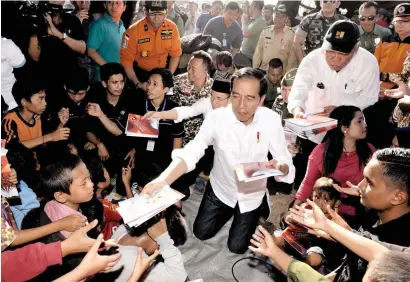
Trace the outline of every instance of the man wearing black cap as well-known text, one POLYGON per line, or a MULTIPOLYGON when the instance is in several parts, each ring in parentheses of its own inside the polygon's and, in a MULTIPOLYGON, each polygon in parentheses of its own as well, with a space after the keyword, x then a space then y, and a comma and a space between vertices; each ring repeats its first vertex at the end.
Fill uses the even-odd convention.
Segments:
POLYGON ((159 120, 166 119, 175 120, 176 123, 181 122, 186 119, 197 116, 198 115, 203 114, 204 118, 213 110, 218 108, 225 107, 229 104, 230 100, 230 83, 231 82, 219 79, 215 79, 212 86, 212 91, 210 97, 201 98, 191 106, 177 107, 171 110, 167 111, 160 112, 156 111, 151 111, 145 114, 144 118, 155 120, 159 120))
POLYGON ((303 59, 298 69, 289 99, 288 110, 297 118, 303 118, 305 113, 322 110, 328 115, 336 107, 342 105, 354 105, 363 109, 377 102, 379 89, 379 73, 377 61, 373 55, 359 46, 359 42, 360 34, 358 26, 354 23, 346 20, 342 20, 334 23, 330 28, 325 37, 322 48, 313 51, 303 59))
POLYGON ((123 36, 120 55, 121 57, 121 63, 124 67, 127 77, 138 87, 140 82, 138 75, 144 72, 146 76, 149 71, 155 68, 165 68, 167 64, 167 57, 171 57, 167 67, 173 74, 178 66, 180 57, 182 52, 179 33, 176 24, 166 18, 167 10, 167 1, 145 1, 145 17, 132 26, 125 32, 123 36))
POLYGON ((293 49, 293 40, 295 34, 290 27, 286 26, 288 19, 288 13, 285 5, 279 5, 275 7, 273 19, 274 24, 273 26, 269 26, 262 30, 253 56, 253 67, 268 70, 270 60, 274 58, 280 58, 283 64, 284 71, 297 67, 297 62, 294 50, 293 49))
POLYGON ((388 147, 393 136, 393 128, 389 121, 390 116, 394 108, 397 104, 397 97, 393 97, 389 95, 390 89, 397 88, 397 85, 390 80, 390 73, 398 73, 402 72, 403 64, 410 50, 410 3, 403 3, 395 6, 393 23, 395 28, 395 34, 388 37, 383 38, 376 48, 375 55, 379 65, 381 86, 379 100, 374 107, 370 108, 365 114, 367 116, 369 133, 367 139, 377 148, 381 148, 388 147), (384 133, 381 137, 379 133, 381 131, 384 133))
POLYGON ((321 10, 319 12, 307 15, 302 20, 296 32, 293 48, 294 48, 298 61, 301 62, 304 56, 308 54, 312 51, 321 47, 325 35, 330 26, 335 22, 339 20, 345 20, 345 17, 337 13, 337 9, 339 8, 340 4, 340 0, 321 0, 320 3, 321 10))

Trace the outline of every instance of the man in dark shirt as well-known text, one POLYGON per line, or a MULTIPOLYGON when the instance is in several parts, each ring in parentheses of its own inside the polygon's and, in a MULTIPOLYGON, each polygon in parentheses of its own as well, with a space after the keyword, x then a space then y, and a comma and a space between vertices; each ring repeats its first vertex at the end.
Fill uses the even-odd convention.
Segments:
MULTIPOLYGON (((138 184, 142 188, 149 182, 157 177, 171 162, 171 154, 174 149, 182 147, 182 139, 184 136, 184 130, 183 123, 175 123, 171 120, 159 120, 159 134, 158 138, 133 137, 133 148, 129 153, 130 162, 134 163, 135 167, 133 171, 133 178, 138 184)), ((173 77, 171 71, 164 69, 156 68, 151 71, 149 79, 147 83, 147 95, 139 95, 139 100, 134 104, 136 105, 134 113, 143 116, 150 111, 167 111, 179 106, 177 104, 166 97, 166 94, 173 85, 173 77)), ((174 185, 173 188, 181 190, 174 185)))
MULTIPOLYGON (((89 115, 87 118, 87 131, 86 135, 89 142, 96 146, 100 158, 104 163, 110 175, 118 174, 121 176, 120 170, 124 165, 124 158, 127 152, 130 151, 129 137, 124 134, 127 123, 128 114, 133 112, 132 107, 136 104, 133 97, 138 97, 141 93, 131 93, 124 91, 125 75, 124 68, 118 63, 107 63, 101 67, 101 77, 103 89, 96 91, 94 96, 90 98, 92 102, 88 104, 87 111, 89 115)), ((124 191, 118 191, 118 184, 122 182, 117 180, 117 192, 125 195, 124 191)))
POLYGON ((410 177, 408 172, 410 168, 410 149, 394 148, 396 149, 385 149, 375 152, 371 160, 364 169, 364 175, 365 179, 358 185, 360 190, 360 200, 363 206, 377 211, 379 219, 375 225, 367 230, 372 234, 378 236, 379 240, 392 244, 404 246, 410 246, 410 177))
POLYGON ((70 75, 73 68, 78 67, 78 56, 84 54, 86 50, 86 45, 84 41, 83 29, 79 19, 74 15, 63 12, 63 1, 49 1, 48 5, 52 8, 53 12, 46 14, 45 19, 49 27, 46 35, 40 33, 31 36, 28 53, 34 61, 39 61, 40 69, 47 78, 47 88, 48 98, 56 100, 63 91, 63 84, 65 76, 70 75))
POLYGON ((69 139, 81 152, 83 148, 92 149, 96 147, 93 144, 87 141, 86 136, 86 129, 85 125, 86 109, 89 99, 88 90, 89 92, 90 84, 88 73, 85 68, 80 68, 75 72, 74 72, 69 76, 65 77, 64 87, 66 94, 55 102, 57 103, 46 108, 46 112, 42 115, 42 119, 47 132, 55 129, 60 121, 60 115, 68 115, 68 120, 64 127, 70 128, 71 135, 69 139))

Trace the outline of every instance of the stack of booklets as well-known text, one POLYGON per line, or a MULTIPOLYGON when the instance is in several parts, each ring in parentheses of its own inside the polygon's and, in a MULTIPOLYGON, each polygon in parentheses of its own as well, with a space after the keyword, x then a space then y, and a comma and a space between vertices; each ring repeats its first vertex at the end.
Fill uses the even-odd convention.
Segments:
POLYGON ((117 210, 123 218, 125 224, 131 227, 136 227, 140 225, 150 219, 170 206, 174 204, 186 196, 182 194, 168 186, 164 186, 159 192, 150 197, 144 196, 136 195, 132 198, 119 202, 119 207, 117 210))
POLYGON ((154 120, 142 119, 142 116, 134 114, 129 114, 128 117, 125 135, 135 137, 158 138, 159 132, 159 122, 158 120, 154 120))
POLYGON ((298 136, 305 139, 310 139, 315 136, 326 133, 327 131, 337 127, 337 120, 326 117, 316 115, 312 115, 304 119, 299 119, 293 118, 289 119, 285 119, 285 126, 284 128, 285 132, 292 132, 298 136))
POLYGON ((238 180, 248 182, 262 179, 267 178, 273 176, 277 176, 282 175, 284 174, 280 171, 276 169, 270 167, 268 162, 253 162, 249 163, 245 163, 239 164, 234 165, 234 169, 236 173, 238 180))

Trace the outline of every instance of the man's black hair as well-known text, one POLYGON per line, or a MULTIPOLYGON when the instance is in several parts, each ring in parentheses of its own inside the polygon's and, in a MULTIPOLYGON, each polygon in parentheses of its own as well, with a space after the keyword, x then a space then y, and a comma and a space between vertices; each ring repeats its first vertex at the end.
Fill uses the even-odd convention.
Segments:
POLYGON ((197 51, 193 52, 193 58, 202 59, 203 61, 204 67, 206 68, 207 72, 209 72, 211 67, 212 59, 212 58, 209 53, 206 52, 202 50, 197 51))
POLYGON ((277 58, 274 58, 269 61, 269 67, 273 69, 279 68, 282 67, 283 69, 283 63, 281 59, 277 58))
POLYGON ((259 96, 261 97, 265 95, 267 91, 267 82, 262 71, 258 69, 247 67, 241 69, 237 71, 232 75, 231 82, 231 89, 232 91, 233 87, 234 80, 238 79, 249 78, 258 80, 260 82, 259 91, 259 96))
POLYGON ((122 74, 125 81, 126 76, 125 75, 125 71, 122 65, 118 63, 107 63, 102 66, 101 65, 100 71, 101 81, 108 82, 111 76, 119 74, 122 74))
POLYGON ((368 2, 364 2, 360 7, 359 9, 359 13, 360 15, 363 10, 363 9, 368 8, 374 7, 376 11, 376 15, 377 15, 379 10, 379 6, 376 2, 372 1, 366 1, 368 2))
POLYGON ((166 87, 170 88, 174 86, 173 79, 173 75, 168 69, 160 68, 155 68, 150 72, 150 76, 155 75, 155 74, 160 75, 162 79, 163 87, 166 88, 166 87))
POLYGON ((34 78, 28 78, 17 80, 14 84, 12 88, 12 93, 19 107, 23 107, 22 106, 21 100, 24 99, 28 102, 31 102, 31 97, 34 95, 45 91, 45 85, 43 80, 42 79, 38 79, 33 77, 34 78))
MULTIPOLYGON (((211 5, 207 3, 203 3, 201 8, 202 10, 203 11, 207 9, 211 9, 212 6, 211 5)), ((216 2, 218 2, 217 0, 216 2)))
POLYGON ((264 1, 257 0, 253 0, 255 1, 252 1, 251 5, 254 5, 254 7, 261 11, 262 11, 262 10, 264 6, 264 1))
POLYGON ((223 65, 227 68, 230 68, 233 64, 233 59, 232 54, 228 51, 221 51, 217 53, 215 58, 216 60, 217 65, 223 65))
POLYGON ((238 3, 236 2, 230 2, 225 6, 225 10, 237 10, 238 12, 240 11, 240 7, 238 3))
POLYGON ((43 191, 48 200, 53 200, 55 192, 62 192, 70 195, 70 187, 73 181, 72 172, 82 161, 79 157, 75 155, 70 154, 63 157, 57 162, 53 164, 48 165, 41 169, 40 176, 40 182, 39 186, 43 191))
POLYGON ((65 79, 64 85, 67 91, 69 90, 75 93, 78 93, 79 91, 83 91, 88 89, 90 85, 90 81, 89 76, 87 69, 83 68, 78 68, 78 69, 74 71, 68 76, 65 79))
MULTIPOLYGON (((393 188, 397 188, 405 191, 410 198, 410 149, 396 148, 388 148, 379 150, 374 153, 373 158, 382 164, 382 172, 384 176, 389 179, 393 186, 393 188)), ((410 205, 410 201, 408 201, 409 206, 410 205)))

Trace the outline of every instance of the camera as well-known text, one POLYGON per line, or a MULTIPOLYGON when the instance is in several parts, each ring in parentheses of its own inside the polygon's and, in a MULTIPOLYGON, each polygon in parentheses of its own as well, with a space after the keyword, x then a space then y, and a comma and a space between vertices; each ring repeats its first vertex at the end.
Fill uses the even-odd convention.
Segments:
POLYGON ((45 1, 41 1, 35 2, 28 0, 22 2, 18 9, 19 19, 23 25, 27 27, 31 34, 37 34, 40 36, 47 36, 48 23, 44 16, 48 15, 52 16, 63 12, 63 7, 60 5, 52 4, 45 1))

